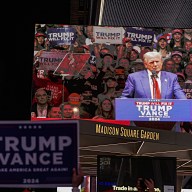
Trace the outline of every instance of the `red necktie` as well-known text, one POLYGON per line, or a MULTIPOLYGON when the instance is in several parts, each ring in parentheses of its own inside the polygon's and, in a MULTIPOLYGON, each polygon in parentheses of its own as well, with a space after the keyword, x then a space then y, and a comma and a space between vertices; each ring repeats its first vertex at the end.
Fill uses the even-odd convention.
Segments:
POLYGON ((160 90, 158 83, 158 82, 155 77, 152 78, 153 84, 153 98, 156 99, 161 99, 161 95, 160 90))

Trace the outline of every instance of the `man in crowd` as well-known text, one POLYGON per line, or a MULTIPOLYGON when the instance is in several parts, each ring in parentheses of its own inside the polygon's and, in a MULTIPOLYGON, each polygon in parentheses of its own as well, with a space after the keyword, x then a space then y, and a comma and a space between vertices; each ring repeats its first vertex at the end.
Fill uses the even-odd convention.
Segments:
POLYGON ((31 112, 35 114, 35 117, 46 117, 48 116, 48 112, 50 108, 49 104, 48 103, 48 95, 46 90, 42 88, 41 88, 37 90, 35 94, 35 99, 36 101, 32 106, 31 112))
POLYGON ((51 107, 49 111, 48 112, 48 118, 60 118, 61 116, 61 112, 60 107, 53 107, 55 106, 51 107))
POLYGON ((92 101, 93 93, 93 92, 90 86, 89 85, 85 85, 82 90, 81 95, 81 99, 80 97, 81 102, 79 106, 80 118, 89 119, 89 118, 93 118, 95 116, 95 112, 97 108, 97 104, 96 103, 92 101))

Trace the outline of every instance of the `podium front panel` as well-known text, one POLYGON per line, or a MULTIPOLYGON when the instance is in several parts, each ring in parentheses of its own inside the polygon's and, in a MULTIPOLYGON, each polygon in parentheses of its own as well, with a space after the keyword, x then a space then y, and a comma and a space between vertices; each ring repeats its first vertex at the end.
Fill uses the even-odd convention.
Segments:
POLYGON ((141 121, 160 121, 177 122, 181 121, 182 122, 187 122, 192 121, 192 101, 189 99, 165 99, 161 100, 147 99, 133 98, 135 99, 129 98, 116 98, 115 101, 115 116, 116 120, 120 120, 141 121))

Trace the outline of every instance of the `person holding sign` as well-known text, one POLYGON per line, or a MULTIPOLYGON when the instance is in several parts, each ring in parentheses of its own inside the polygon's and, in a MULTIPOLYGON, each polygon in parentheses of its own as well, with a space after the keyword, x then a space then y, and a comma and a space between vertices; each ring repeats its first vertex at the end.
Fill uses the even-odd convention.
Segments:
POLYGON ((130 74, 129 75, 126 81, 125 87, 122 93, 121 97, 132 98, 142 98, 163 99, 186 99, 186 97, 178 82, 177 77, 177 75, 169 72, 163 71, 161 71, 163 63, 162 56, 159 52, 146 52, 143 57, 144 61, 144 65, 146 69, 141 71, 130 74))
POLYGON ((74 167, 73 169, 72 180, 72 192, 80 192, 79 188, 78 187, 83 183, 84 175, 81 169, 81 166, 78 171, 78 174, 77 171, 74 167))

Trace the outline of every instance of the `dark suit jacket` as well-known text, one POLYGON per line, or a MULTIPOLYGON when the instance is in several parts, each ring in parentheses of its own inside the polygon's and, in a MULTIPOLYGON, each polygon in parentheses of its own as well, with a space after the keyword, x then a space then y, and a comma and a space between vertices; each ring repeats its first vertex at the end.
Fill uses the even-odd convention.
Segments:
MULTIPOLYGON (((142 70, 144 71, 141 71, 130 74, 129 75, 126 81, 125 87, 122 93, 122 97, 135 98, 151 98, 151 94, 149 82, 148 74, 147 70, 142 70)), ((169 72, 161 71, 161 95, 162 99, 186 99, 186 97, 178 82, 177 77, 177 75, 169 72)))
MULTIPOLYGON (((37 110, 37 103, 34 103, 31 108, 31 112, 34 112, 36 116, 37 117, 38 117, 37 113, 38 115, 37 110)), ((48 117, 48 112, 51 108, 50 104, 49 106, 48 104, 46 117, 48 117)))

